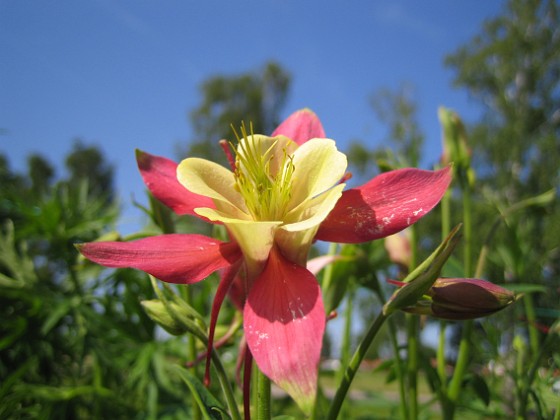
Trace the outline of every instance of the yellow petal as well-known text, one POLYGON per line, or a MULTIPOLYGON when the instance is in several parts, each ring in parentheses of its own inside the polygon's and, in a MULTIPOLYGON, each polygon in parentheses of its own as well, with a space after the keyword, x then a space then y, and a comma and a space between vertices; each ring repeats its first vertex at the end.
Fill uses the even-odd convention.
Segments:
POLYGON ((281 222, 260 222, 236 220, 223 221, 230 233, 237 241, 243 253, 247 267, 249 279, 254 279, 263 269, 273 245, 276 231, 281 222))
POLYGON ((287 215, 285 222, 287 223, 279 228, 276 234, 276 241, 285 256, 292 261, 304 266, 307 260, 308 253, 320 224, 327 216, 334 207, 341 195, 345 185, 341 184, 315 198, 307 200, 287 215), (288 222, 293 219, 293 223, 288 222))
POLYGON ((345 184, 339 184, 328 191, 316 197, 307 199, 287 214, 284 220, 285 224, 281 228, 289 232, 294 232, 309 229, 318 226, 329 214, 342 194, 345 184))
POLYGON ((232 172, 220 165, 204 159, 196 158, 189 158, 184 160, 178 165, 177 172, 177 176, 180 183, 191 192, 201 195, 209 197, 215 200, 228 203, 240 210, 246 212, 244 200, 235 187, 235 179, 232 172))
POLYGON ((293 209, 308 198, 312 198, 326 191, 338 182, 343 176, 346 170, 347 164, 346 156, 337 150, 336 146, 334 141, 329 139, 312 139, 299 147, 293 154, 293 163, 294 167, 292 196, 290 200, 289 208, 293 209))
POLYGON ((226 203, 217 202, 218 205, 216 209, 208 208, 198 208, 194 209, 195 213, 208 219, 212 221, 218 221, 223 223, 238 219, 241 220, 252 221, 250 216, 242 212, 238 209, 226 203))

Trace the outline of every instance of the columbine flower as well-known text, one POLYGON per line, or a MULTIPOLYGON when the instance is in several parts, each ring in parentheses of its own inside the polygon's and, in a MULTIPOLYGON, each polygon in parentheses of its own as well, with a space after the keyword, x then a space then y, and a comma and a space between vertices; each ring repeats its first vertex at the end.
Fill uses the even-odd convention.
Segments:
POLYGON ((395 233, 416 222, 439 202, 450 181, 449 167, 438 171, 404 169, 382 174, 360 187, 344 191, 343 179, 347 164, 345 155, 338 151, 333 140, 327 139, 319 119, 308 109, 293 114, 276 129, 271 137, 243 132, 235 148, 235 161, 231 171, 205 159, 187 158, 178 165, 167 159, 138 151, 137 160, 143 179, 153 195, 177 213, 194 215, 213 223, 222 223, 227 229, 232 241, 222 242, 205 236, 190 234, 168 234, 127 242, 100 242, 81 245, 80 250, 88 258, 107 267, 133 267, 144 271, 165 282, 189 284, 202 280, 215 271, 223 269, 212 309, 209 334, 211 343, 219 309, 232 284, 241 285, 244 327, 248 348, 260 370, 291 395, 305 412, 309 412, 316 395, 318 368, 326 317, 320 289, 315 277, 306 267, 307 254, 314 240, 354 243, 369 241, 395 233))

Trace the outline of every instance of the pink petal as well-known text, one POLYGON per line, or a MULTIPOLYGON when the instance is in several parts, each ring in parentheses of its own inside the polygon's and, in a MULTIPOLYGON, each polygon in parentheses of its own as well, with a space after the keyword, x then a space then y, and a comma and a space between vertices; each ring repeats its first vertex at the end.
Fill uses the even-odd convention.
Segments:
POLYGON ((336 261, 344 258, 339 255, 322 255, 324 256, 319 256, 311 259, 307 261, 306 267, 312 274, 316 275, 324 268, 330 264, 336 261))
POLYGON ((114 268, 135 268, 146 272, 161 280, 172 283, 187 284, 194 283, 202 280, 218 269, 229 266, 242 256, 236 243, 225 243, 202 235, 190 234, 169 234, 150 237, 128 242, 93 242, 77 245, 78 249, 84 256, 92 261, 104 266, 114 268))
POLYGON ((274 247, 265 268, 256 280, 249 294, 244 310, 244 326, 247 342, 255 361, 262 372, 292 396, 304 412, 309 412, 314 402, 317 386, 318 367, 326 319, 320 290, 316 279, 308 270, 285 259, 274 247))
POLYGON ((451 166, 437 171, 429 171, 410 168, 397 170, 381 174, 362 186, 357 188, 345 191, 333 210, 321 225, 315 239, 334 242, 349 243, 359 243, 382 238, 397 232, 416 222, 438 204, 448 187, 451 180, 451 166))
POLYGON ((166 158, 153 155, 137 150, 136 153, 137 163, 145 184, 153 195, 160 201, 173 210, 176 214, 181 215, 189 214, 199 217, 194 211, 195 208, 204 207, 216 208, 213 201, 207 197, 192 193, 177 181, 177 164, 171 160, 166 158))
POLYGON ((293 113, 276 128, 271 136, 284 135, 300 145, 313 138, 325 138, 326 136, 322 125, 319 119, 315 113, 308 109, 303 109, 293 113))

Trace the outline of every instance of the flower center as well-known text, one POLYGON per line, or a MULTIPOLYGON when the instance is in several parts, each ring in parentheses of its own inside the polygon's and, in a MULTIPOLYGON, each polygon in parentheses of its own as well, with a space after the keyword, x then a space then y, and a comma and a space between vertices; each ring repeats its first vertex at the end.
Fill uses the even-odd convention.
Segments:
POLYGON ((235 169, 234 173, 237 189, 244 198, 247 208, 254 220, 259 221, 281 221, 286 213, 291 196, 292 178, 294 167, 292 157, 283 145, 279 138, 272 138, 260 135, 248 134, 243 124, 241 128, 242 139, 237 136, 238 144, 236 152, 235 169))

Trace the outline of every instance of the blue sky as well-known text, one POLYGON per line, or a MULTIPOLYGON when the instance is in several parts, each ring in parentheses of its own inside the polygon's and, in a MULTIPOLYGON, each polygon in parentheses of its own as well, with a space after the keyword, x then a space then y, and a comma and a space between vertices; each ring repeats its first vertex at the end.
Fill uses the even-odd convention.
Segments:
POLYGON ((267 60, 277 60, 292 76, 292 86, 284 115, 303 107, 312 108, 322 119, 328 136, 337 140, 341 149, 352 139, 361 139, 373 145, 390 146, 383 126, 377 121, 369 103, 370 95, 381 88, 397 89, 403 82, 414 86, 419 107, 418 121, 426 136, 427 150, 433 163, 439 155, 440 141, 437 109, 441 104, 455 109, 468 120, 474 118, 481 108, 463 91, 451 88, 453 73, 443 65, 443 57, 478 34, 484 19, 499 15, 506 1, 469 2, 436 0, 416 1, 386 1, 360 0, 343 2, 307 0, 196 1, 178 0, 60 0, 56 1, 0 0, 0 151, 8 156, 13 168, 23 171, 27 154, 38 152, 60 167, 75 138, 100 146, 109 160, 116 168, 116 184, 125 208, 129 208, 131 194, 143 202, 143 185, 134 161, 134 148, 175 158, 176 145, 193 137, 186 115, 202 100, 197 86, 210 75, 236 74, 261 68, 267 60))

